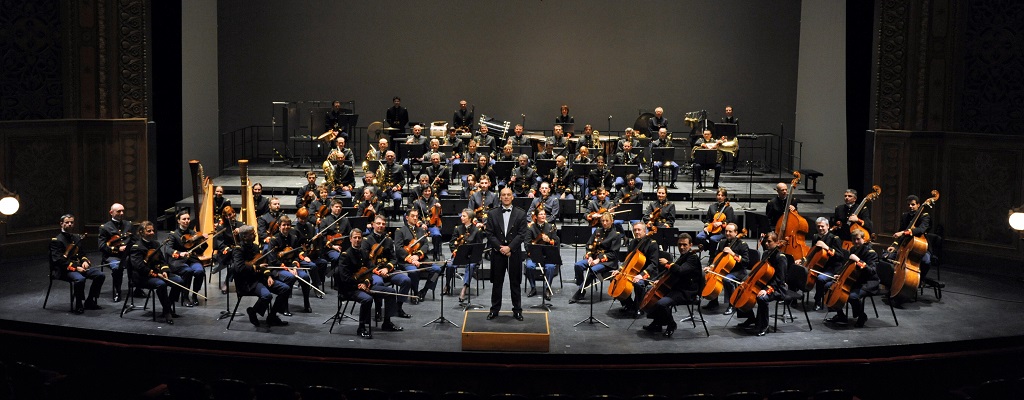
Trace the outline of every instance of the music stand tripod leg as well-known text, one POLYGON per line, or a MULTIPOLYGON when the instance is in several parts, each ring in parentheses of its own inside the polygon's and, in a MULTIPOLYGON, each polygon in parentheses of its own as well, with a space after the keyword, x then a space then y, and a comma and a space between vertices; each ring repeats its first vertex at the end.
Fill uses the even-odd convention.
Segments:
MULTIPOLYGON (((452 321, 445 318, 444 313, 444 294, 440 295, 440 313, 438 317, 431 321, 423 325, 423 327, 436 323, 443 325, 446 322, 458 328, 461 326, 452 321)), ((448 269, 448 265, 446 264, 442 266, 442 274, 441 281, 446 283, 446 277, 448 269)))
MULTIPOLYGON (((591 289, 590 294, 590 304, 589 317, 582 320, 573 325, 574 327, 586 322, 590 324, 599 323, 607 328, 610 328, 610 326, 595 317, 593 311, 594 300, 593 297, 594 291, 595 290, 591 289)), ((592 266, 588 266, 587 270, 585 272, 589 275, 594 275, 594 279, 599 279, 598 275, 594 274, 592 270, 592 266)), ((585 275, 583 284, 586 285, 587 281, 586 279, 587 275, 585 275)))

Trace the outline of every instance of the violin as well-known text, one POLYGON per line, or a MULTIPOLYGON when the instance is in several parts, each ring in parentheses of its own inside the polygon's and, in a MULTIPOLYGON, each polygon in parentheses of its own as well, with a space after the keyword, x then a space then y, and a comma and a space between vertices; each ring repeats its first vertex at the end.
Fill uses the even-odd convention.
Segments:
POLYGON ((616 299, 625 299, 632 295, 633 289, 633 285, 632 278, 638 275, 647 263, 647 259, 642 250, 646 244, 646 241, 650 240, 650 236, 644 236, 640 241, 634 250, 627 255, 619 272, 616 276, 612 278, 608 288, 608 294, 616 299))
POLYGON ((747 276, 731 295, 730 302, 735 309, 749 311, 756 305, 757 297, 761 290, 765 290, 769 294, 773 293, 774 289, 768 285, 775 274, 775 268, 771 265, 769 261, 774 255, 778 253, 783 241, 780 241, 779 246, 771 250, 768 256, 757 262, 751 269, 747 276))
MULTIPOLYGON (((915 297, 920 278, 920 263, 928 248, 928 243, 925 238, 909 235, 903 235, 897 253, 897 257, 894 267, 894 275, 890 292, 890 298, 902 297, 907 298, 915 297)), ((908 229, 913 230, 926 207, 931 207, 939 198, 938 190, 931 190, 932 197, 926 200, 918 208, 917 212, 908 229)))
POLYGON ((423 259, 424 254, 421 250, 422 244, 423 244, 422 240, 430 234, 425 234, 417 239, 410 240, 410 242, 402 248, 410 255, 416 255, 423 259))
POLYGON ((287 246, 283 249, 277 253, 278 260, 283 264, 288 264, 292 261, 298 256, 297 252, 304 250, 304 247, 298 247, 294 248, 287 246))
MULTIPOLYGON (((539 231, 540 231, 531 243, 531 244, 536 245, 550 245, 552 241, 548 235, 539 224, 537 226, 539 231), (547 237, 547 240, 543 239, 547 237)), ((530 228, 534 225, 531 223, 530 228)))
MULTIPOLYGON (((731 255, 723 251, 717 254, 709 267, 710 271, 705 276, 705 285, 702 291, 701 296, 709 300, 716 300, 723 289, 723 277, 729 274, 736 264, 736 259, 731 255)), ((745 227, 730 244, 730 246, 747 234, 745 227)), ((738 255, 742 257, 746 255, 738 255)))
POLYGON ((661 217, 662 208, 663 207, 659 206, 652 211, 648 217, 647 227, 650 232, 654 234, 657 230, 657 226, 656 223, 661 217))
POLYGON ((786 201, 784 214, 776 224, 775 232, 777 236, 784 245, 780 245, 782 252, 791 256, 795 259, 801 259, 805 257, 809 251, 806 241, 806 235, 809 227, 807 221, 796 211, 790 209, 794 192, 801 178, 799 171, 793 171, 794 177, 791 181, 786 201))
POLYGON ((362 216, 368 218, 375 218, 375 210, 370 209, 370 207, 377 203, 377 197, 375 194, 367 203, 366 201, 366 206, 362 212, 362 216))
POLYGON ((252 259, 245 262, 245 266, 254 268, 260 265, 259 263, 268 255, 270 254, 269 250, 268 252, 262 253, 256 256, 252 259))
POLYGON ((442 224, 441 217, 441 207, 440 203, 435 203, 433 207, 431 207, 430 216, 428 222, 430 226, 438 227, 440 228, 442 224))
MULTIPOLYGON (((80 247, 75 243, 70 243, 66 248, 64 253, 64 257, 68 259, 79 258, 80 247)), ((88 236, 88 232, 84 234, 82 234, 80 240, 88 236)))
POLYGON ((711 234, 717 234, 721 233, 724 228, 726 218, 726 214, 723 212, 726 207, 730 207, 730 203, 727 201, 713 216, 712 220, 705 225, 705 231, 711 234), (715 224, 716 222, 723 223, 716 227, 715 224))
POLYGON ((181 239, 183 247, 187 250, 191 249, 195 246, 201 243, 207 239, 207 236, 197 233, 193 234, 186 234, 182 235, 181 239))

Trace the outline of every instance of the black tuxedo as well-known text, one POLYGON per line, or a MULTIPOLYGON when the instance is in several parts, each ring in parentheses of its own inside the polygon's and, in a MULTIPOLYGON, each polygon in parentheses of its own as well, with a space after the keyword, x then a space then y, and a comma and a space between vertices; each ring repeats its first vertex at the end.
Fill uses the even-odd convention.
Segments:
POLYGON ((526 212, 516 207, 511 207, 509 222, 507 233, 503 215, 505 211, 501 205, 489 211, 485 227, 487 234, 488 248, 492 249, 491 260, 492 269, 491 274, 491 281, 493 285, 490 311, 495 314, 501 310, 502 288, 506 272, 508 272, 513 308, 513 312, 522 312, 520 286, 523 274, 522 267, 523 261, 521 247, 524 240, 527 228, 526 212), (500 246, 510 246, 512 255, 506 256, 499 252, 500 246))

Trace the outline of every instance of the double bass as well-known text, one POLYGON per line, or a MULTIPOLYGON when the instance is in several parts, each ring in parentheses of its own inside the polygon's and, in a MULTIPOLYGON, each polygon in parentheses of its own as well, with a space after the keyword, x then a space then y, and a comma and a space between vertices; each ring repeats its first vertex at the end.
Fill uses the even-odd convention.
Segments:
MULTIPOLYGON (((709 267, 710 271, 705 274, 705 284, 702 290, 701 296, 709 300, 716 300, 723 289, 723 278, 730 273, 732 269, 736 266, 736 259, 727 253, 723 251, 717 254, 709 267)), ((747 231, 745 227, 730 244, 734 243, 746 235, 747 231)), ((746 255, 740 255, 741 258, 746 255)))
MULTIPOLYGON (((928 248, 928 243, 925 238, 911 235, 904 235, 900 240, 896 261, 894 265, 894 275, 890 292, 890 298, 909 298, 915 295, 920 279, 920 263, 928 248)), ((926 207, 932 207, 939 198, 940 194, 937 190, 931 190, 932 197, 926 200, 920 205, 914 218, 907 229, 913 230, 926 207)))
MULTIPOLYGON (((859 218, 859 214, 868 202, 875 200, 881 193, 881 188, 877 185, 872 185, 873 193, 866 195, 859 205, 855 209, 851 215, 857 215, 859 218)), ((865 241, 869 242, 871 237, 868 231, 861 222, 850 224, 849 231, 851 234, 856 231, 860 231, 863 232, 865 241)), ((849 250, 854 244, 850 241, 843 240, 842 244, 843 250, 849 250)), ((847 221, 840 221, 845 223, 847 221)))
POLYGON ((793 194, 800 180, 801 176, 797 170, 793 172, 794 177, 791 181, 790 184, 783 215, 776 224, 775 232, 780 241, 780 251, 793 257, 793 259, 801 259, 805 257, 809 251, 806 241, 806 236, 809 230, 808 222, 795 210, 790 210, 792 203, 793 194))

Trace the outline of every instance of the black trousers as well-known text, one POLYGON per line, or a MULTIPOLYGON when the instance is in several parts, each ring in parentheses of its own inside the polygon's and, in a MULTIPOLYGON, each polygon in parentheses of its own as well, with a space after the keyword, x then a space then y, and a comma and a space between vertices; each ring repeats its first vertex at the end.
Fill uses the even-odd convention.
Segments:
POLYGON ((513 308, 513 312, 521 312, 521 287, 523 272, 523 262, 520 258, 521 256, 514 249, 510 258, 503 255, 496 248, 492 252, 492 259, 491 263, 492 269, 491 274, 492 290, 490 311, 496 313, 500 311, 502 304, 502 291, 506 272, 509 276, 509 283, 513 308))

